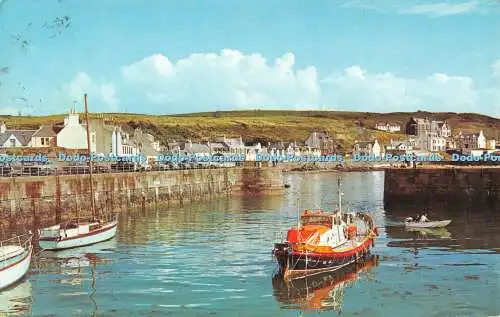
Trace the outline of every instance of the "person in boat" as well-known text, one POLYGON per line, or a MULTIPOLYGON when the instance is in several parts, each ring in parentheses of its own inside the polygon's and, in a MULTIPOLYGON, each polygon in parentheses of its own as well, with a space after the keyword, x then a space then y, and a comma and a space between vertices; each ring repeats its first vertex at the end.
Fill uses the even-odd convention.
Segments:
POLYGON ((416 222, 420 220, 420 215, 418 214, 414 217, 416 218, 410 217, 406 218, 408 219, 408 222, 416 222))
POLYGON ((427 214, 426 213, 424 214, 420 217, 420 222, 427 222, 430 220, 427 218, 427 214))

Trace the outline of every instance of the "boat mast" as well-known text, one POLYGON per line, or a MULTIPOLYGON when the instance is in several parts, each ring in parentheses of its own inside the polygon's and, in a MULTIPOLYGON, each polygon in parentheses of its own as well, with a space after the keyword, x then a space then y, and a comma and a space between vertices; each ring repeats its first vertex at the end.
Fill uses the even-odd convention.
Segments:
POLYGON ((342 211, 342 193, 341 189, 342 183, 341 184, 341 179, 339 176, 338 181, 338 201, 339 213, 343 212, 342 211))
POLYGON ((300 228, 300 214, 299 201, 301 200, 297 199, 297 228, 300 228))
POLYGON ((85 115, 86 121, 87 143, 87 151, 88 163, 89 171, 90 187, 91 201, 91 205, 92 217, 96 217, 95 209, 94 194, 93 190, 92 169, 92 165, 90 143, 90 127, 88 109, 87 98, 87 94, 84 94, 85 115))

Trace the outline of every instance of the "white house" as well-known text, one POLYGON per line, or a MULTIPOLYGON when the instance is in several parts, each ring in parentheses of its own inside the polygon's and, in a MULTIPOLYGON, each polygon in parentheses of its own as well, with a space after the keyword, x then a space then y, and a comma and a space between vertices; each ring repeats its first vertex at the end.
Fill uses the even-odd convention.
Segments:
POLYGON ((384 148, 387 150, 393 150, 409 152, 413 150, 413 145, 411 141, 409 140, 391 140, 389 145, 388 145, 384 148))
MULTIPOLYGON (((64 122, 64 127, 57 135, 57 146, 68 149, 87 149, 87 134, 85 126, 81 125, 79 121, 79 114, 75 110, 75 108, 73 108, 65 119, 64 122)), ((91 146, 91 152, 96 152, 96 137, 95 132, 91 130, 90 132, 91 146)))
POLYGON ((442 137, 447 138, 451 137, 451 127, 447 121, 436 121, 436 123, 438 127, 439 130, 438 135, 442 137))
POLYGON ((374 141, 356 141, 354 147, 353 154, 364 155, 372 155, 378 157, 380 157, 382 153, 381 151, 381 147, 377 139, 372 140, 374 141))
POLYGON ((128 134, 122 133, 121 128, 117 127, 113 130, 112 135, 112 140, 111 153, 117 156, 120 156, 124 154, 123 140, 125 136, 126 137, 129 138, 128 134))
POLYGON ((241 136, 238 138, 227 138, 224 136, 223 138, 217 139, 217 143, 218 142, 224 143, 227 147, 229 151, 229 153, 236 154, 245 154, 247 150, 241 136))
POLYGON ((181 151, 178 153, 185 155, 194 155, 198 157, 198 159, 200 159, 205 158, 203 157, 210 158, 212 154, 213 155, 218 153, 223 154, 220 152, 214 152, 210 145, 210 142, 207 142, 207 144, 203 143, 194 143, 190 140, 189 139, 186 143, 185 141, 183 148, 179 150, 181 151))
POLYGON ((377 139, 375 139, 373 143, 372 150, 372 154, 376 156, 381 156, 381 147, 377 139))
POLYGON ((57 134, 55 128, 51 126, 41 126, 32 136, 31 147, 50 147, 56 144, 56 138, 57 134))
POLYGON ((119 156, 133 156, 137 155, 139 151, 138 150, 136 143, 134 139, 130 137, 129 133, 117 133, 115 136, 117 139, 114 146, 116 147, 116 155, 119 156))
POLYGON ((375 125, 375 129, 382 131, 390 132, 392 133, 401 131, 401 126, 398 124, 386 122, 384 123, 380 122, 375 125))
POLYGON ((496 140, 489 140, 487 145, 487 149, 490 150, 495 150, 496 148, 496 140))
POLYGON ((428 151, 445 151, 450 142, 451 132, 451 127, 447 121, 440 121, 430 120, 427 118, 410 118, 406 126, 406 134, 410 136, 416 136, 416 141, 415 148, 428 151))
POLYGON ((256 144, 249 146, 245 146, 246 152, 246 160, 249 161, 255 161, 257 157, 257 154, 261 154, 265 151, 264 150, 262 147, 260 142, 256 144))
POLYGON ((8 130, 4 122, 0 122, 0 147, 8 148, 19 147, 30 147, 33 134, 37 131, 35 130, 8 130))
POLYGON ((446 149, 447 143, 447 139, 443 137, 436 136, 432 138, 431 139, 431 145, 430 150, 434 152, 439 151, 445 151, 446 149))
POLYGON ((481 129, 479 136, 477 138, 477 143, 478 149, 486 149, 486 137, 484 135, 482 130, 481 129))

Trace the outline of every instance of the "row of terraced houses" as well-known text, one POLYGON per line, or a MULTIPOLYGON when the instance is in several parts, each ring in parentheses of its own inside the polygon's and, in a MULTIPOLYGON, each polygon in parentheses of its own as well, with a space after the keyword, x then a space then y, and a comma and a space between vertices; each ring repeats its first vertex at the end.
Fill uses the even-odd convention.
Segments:
MULTIPOLYGON (((255 160, 257 154, 288 155, 316 155, 335 153, 336 147, 333 138, 329 136, 328 132, 314 132, 303 142, 282 142, 262 144, 258 142, 251 144, 245 144, 241 137, 233 138, 222 136, 206 142, 194 142, 190 140, 172 141, 163 144, 154 136, 143 131, 139 128, 133 129, 116 125, 111 121, 101 116, 90 120, 90 148, 92 153, 107 155, 125 156, 142 155, 153 161, 160 154, 171 153, 208 155, 219 154, 245 154, 247 160, 255 160)), ((42 126, 37 129, 9 129, 4 122, 0 122, 0 148, 8 149, 19 148, 53 148, 83 151, 87 149, 86 123, 82 121, 78 112, 73 107, 65 118, 63 123, 42 126)))
MULTIPOLYGON (((481 130, 474 133, 459 131, 453 134, 451 125, 447 121, 433 120, 426 118, 419 118, 413 117, 408 120, 404 129, 405 137, 397 138, 396 136, 389 144, 385 145, 385 149, 389 151, 423 151, 434 152, 455 151, 467 154, 472 154, 479 155, 485 152, 493 152, 498 150, 499 146, 496 141, 496 136, 492 135, 487 135, 481 130)), ((379 123, 375 125, 375 129, 390 132, 398 132, 402 130, 399 125, 392 123, 379 123)))
MULTIPOLYGON (((207 142, 193 142, 189 140, 178 141, 172 140, 166 144, 162 144, 152 135, 143 131, 139 128, 134 129, 124 128, 109 121, 102 116, 90 121, 90 129, 91 151, 98 154, 122 156, 141 155, 151 158, 164 153, 197 154, 213 154, 220 153, 245 154, 247 160, 255 160, 257 154, 292 155, 320 155, 347 152, 379 156, 388 151, 422 151, 435 152, 451 150, 456 150, 465 153, 471 153, 497 150, 496 140, 491 136, 487 136, 481 131, 477 133, 465 133, 461 131, 453 135, 449 122, 432 120, 425 118, 410 118, 404 129, 405 135, 395 134, 395 138, 388 144, 380 144, 377 139, 361 141, 356 141, 351 151, 341 150, 335 137, 330 135, 327 131, 314 131, 303 141, 269 143, 265 144, 257 143, 248 144, 244 143, 241 137, 235 138, 227 138, 223 136, 207 142)), ((74 107, 65 118, 63 123, 59 124, 42 126, 35 130, 28 130, 8 129, 4 123, 0 121, 0 148, 47 148, 54 147, 75 150, 83 150, 87 148, 86 127, 74 107)), ((397 133, 402 130, 398 123, 378 123, 374 129, 397 133)))

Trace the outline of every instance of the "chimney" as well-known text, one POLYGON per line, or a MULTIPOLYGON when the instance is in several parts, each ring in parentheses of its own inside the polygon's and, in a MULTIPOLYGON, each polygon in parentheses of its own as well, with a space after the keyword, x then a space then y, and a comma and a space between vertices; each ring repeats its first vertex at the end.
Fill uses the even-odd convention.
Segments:
POLYGON ((6 131, 6 126, 4 122, 2 120, 0 123, 0 133, 5 133, 6 131))

